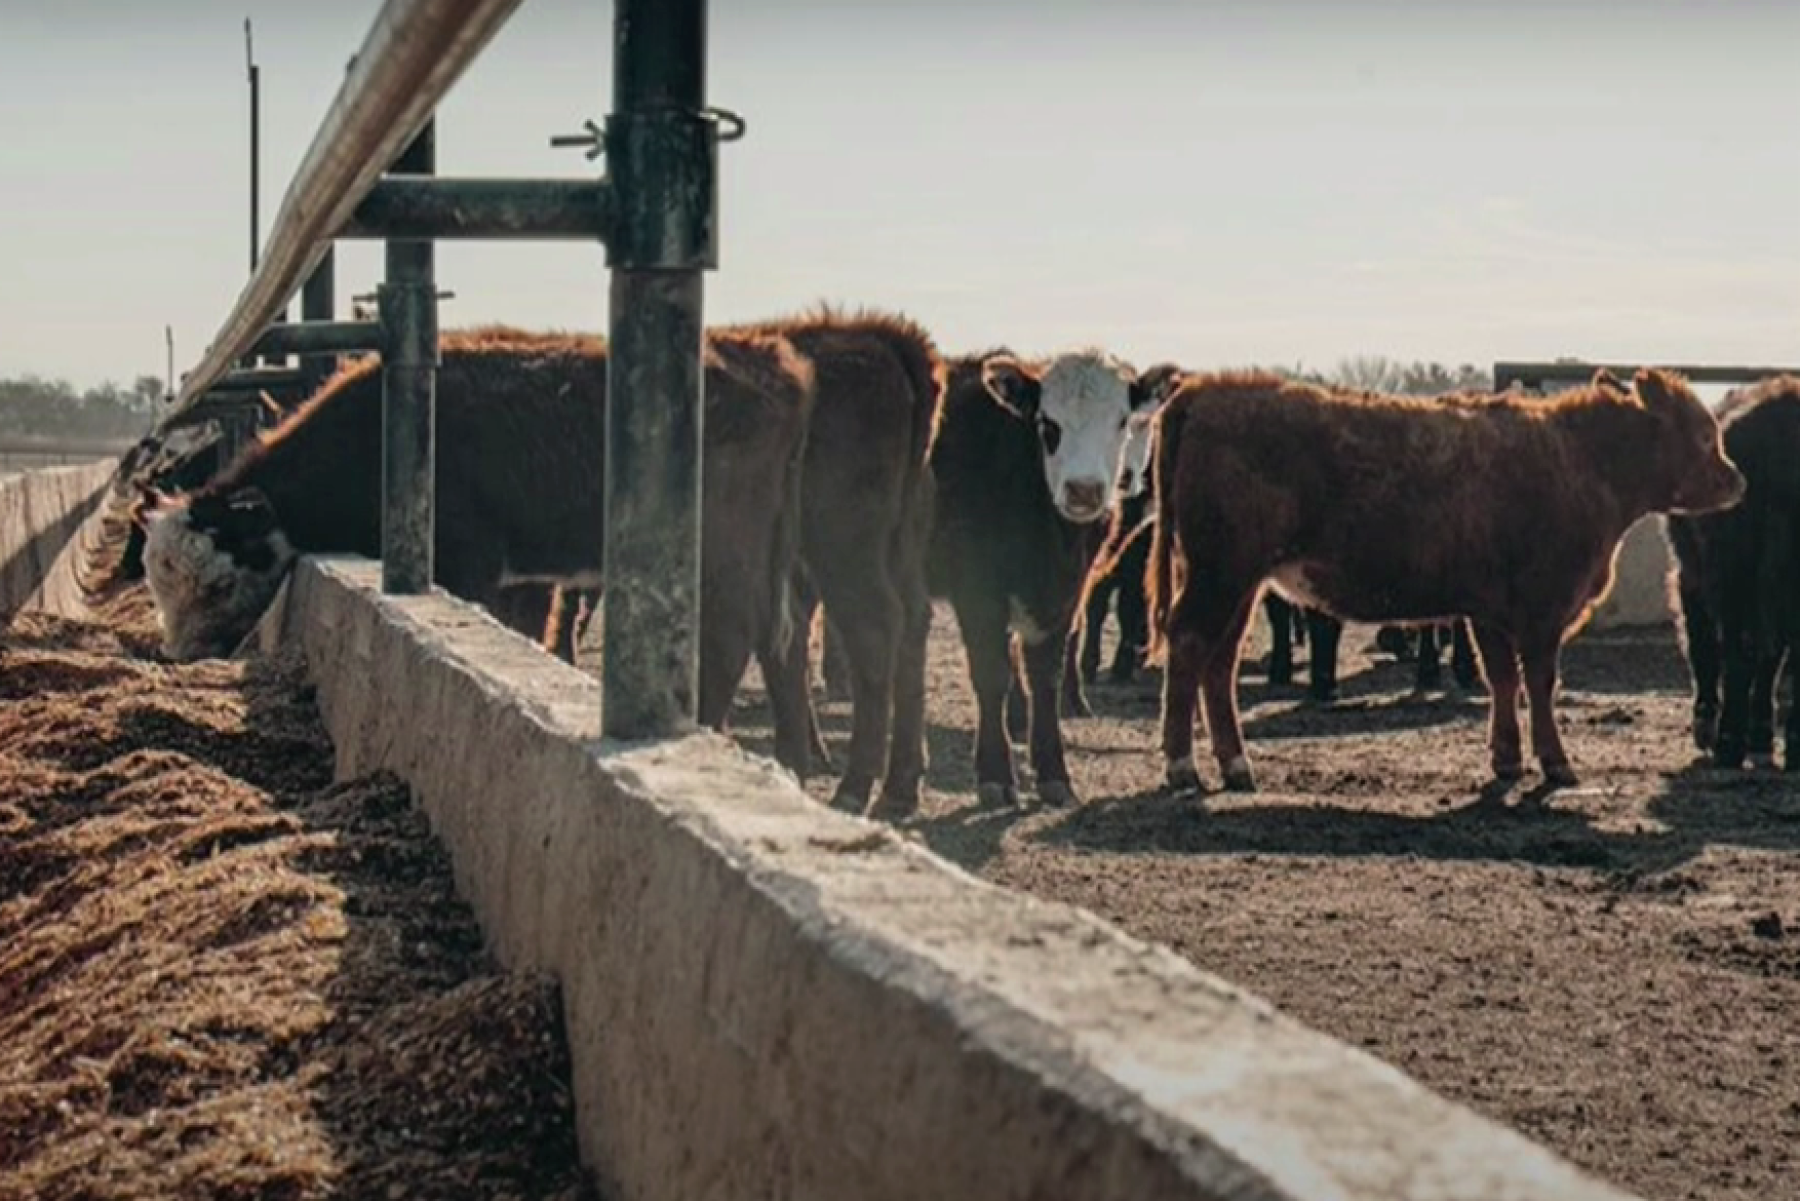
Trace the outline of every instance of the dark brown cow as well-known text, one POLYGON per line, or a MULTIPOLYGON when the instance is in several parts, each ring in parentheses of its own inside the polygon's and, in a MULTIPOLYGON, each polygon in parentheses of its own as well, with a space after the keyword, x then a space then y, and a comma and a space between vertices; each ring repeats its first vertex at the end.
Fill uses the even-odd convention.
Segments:
MULTIPOLYGON (((486 329, 444 336, 437 385, 435 580, 448 592, 478 604, 504 604, 504 591, 534 585, 547 604, 549 585, 592 586, 602 569, 606 360, 603 340, 486 329)), ((380 552, 381 372, 372 359, 345 368, 273 432, 252 443, 225 471, 190 496, 171 499, 151 489, 142 500, 146 577, 163 622, 165 654, 181 660, 231 653, 267 606, 297 553, 353 553, 373 557, 380 552)), ((814 378, 809 364, 777 336, 746 335, 707 338, 699 714, 705 724, 723 730, 731 698, 752 652, 772 663, 790 633, 788 594, 798 543, 800 467, 814 378)), ((777 729, 778 755, 804 763, 804 722, 777 729)))
POLYGON ((930 336, 910 319, 892 313, 820 310, 735 329, 781 336, 812 364, 817 383, 804 460, 800 571, 796 585, 796 630, 779 672, 768 680, 771 707, 806 721, 813 755, 825 760, 810 699, 809 637, 813 614, 820 603, 841 642, 853 707, 851 743, 833 803, 860 812, 867 809, 876 778, 881 778, 881 815, 902 816, 916 808, 924 768, 924 658, 931 617, 923 560, 930 526, 932 489, 926 455, 943 388, 943 364, 930 336))
MULTIPOLYGON (((1731 393, 1717 411, 1725 450, 1744 475, 1748 487, 1741 505, 1704 515, 1670 517, 1668 530, 1676 561, 1672 576, 1682 639, 1693 683, 1693 727, 1696 746, 1711 751, 1718 766, 1738 768, 1746 760, 1773 762, 1776 687, 1785 657, 1791 670, 1800 653, 1800 379, 1783 375, 1731 393)), ((1788 771, 1800 770, 1800 709, 1789 708, 1783 762, 1788 771)))
POLYGON ((1098 350, 1064 354, 1040 364, 1027 364, 1004 350, 953 361, 930 457, 937 495, 929 564, 932 595, 948 597, 956 612, 979 710, 975 752, 978 796, 983 804, 1017 801, 1017 781, 1003 713, 1014 675, 1010 640, 1016 632, 1022 647, 1029 698, 1029 737, 1038 797, 1052 805, 1073 801, 1057 710, 1066 646, 1081 591, 1112 507, 1120 456, 1132 416, 1144 417, 1159 395, 1128 367, 1098 350))
POLYGON ((1203 692, 1208 730, 1227 788, 1251 791, 1254 781, 1239 722, 1235 685, 1240 645, 1258 594, 1269 580, 1292 598, 1353 622, 1412 624, 1469 616, 1491 693, 1489 745, 1495 777, 1516 780, 1524 770, 1518 710, 1521 671, 1530 698, 1532 747, 1549 783, 1570 784, 1575 778, 1553 712, 1561 645, 1609 589, 1619 540, 1634 521, 1651 511, 1712 511, 1738 502, 1746 485, 1722 450, 1717 423, 1680 377, 1664 371, 1639 371, 1630 390, 1603 371, 1588 385, 1542 401, 1509 395, 1446 402, 1330 390, 1255 371, 1190 378, 1157 418, 1158 525, 1149 581, 1156 652, 1166 653, 1161 726, 1168 785, 1184 790, 1200 783, 1192 753, 1197 699, 1203 692))

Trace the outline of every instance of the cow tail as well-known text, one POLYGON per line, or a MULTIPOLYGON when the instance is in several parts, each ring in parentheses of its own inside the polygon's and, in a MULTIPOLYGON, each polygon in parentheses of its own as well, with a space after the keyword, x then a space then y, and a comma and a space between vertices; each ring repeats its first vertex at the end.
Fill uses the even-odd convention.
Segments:
POLYGON ((1183 406, 1166 403, 1155 418, 1152 481, 1155 510, 1155 525, 1145 581, 1146 602, 1149 624, 1146 664, 1161 664, 1166 653, 1166 631, 1172 600, 1172 539, 1176 533, 1174 473, 1181 442, 1183 406))

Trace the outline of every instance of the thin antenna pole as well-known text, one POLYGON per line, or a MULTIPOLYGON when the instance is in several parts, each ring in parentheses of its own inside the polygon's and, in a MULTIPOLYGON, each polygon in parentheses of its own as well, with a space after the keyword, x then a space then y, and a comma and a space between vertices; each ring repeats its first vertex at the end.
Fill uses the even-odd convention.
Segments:
POLYGON ((260 156, 259 68, 254 57, 252 23, 250 18, 246 17, 244 23, 246 62, 250 96, 249 124, 250 146, 250 270, 254 275, 259 258, 260 224, 259 220, 260 156))

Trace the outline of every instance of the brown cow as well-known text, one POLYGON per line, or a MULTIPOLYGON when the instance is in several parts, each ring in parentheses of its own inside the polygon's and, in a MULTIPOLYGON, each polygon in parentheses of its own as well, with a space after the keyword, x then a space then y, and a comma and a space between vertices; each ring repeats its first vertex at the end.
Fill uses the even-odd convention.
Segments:
MULTIPOLYGON (((437 385, 435 581, 464 600, 507 608, 506 592, 558 584, 590 586, 602 570, 606 356, 602 339, 485 329, 444 336, 437 385)), ((297 553, 353 553, 374 557, 380 553, 381 371, 366 358, 342 370, 278 428, 253 443, 205 487, 178 499, 148 489, 140 505, 147 582, 161 614, 165 654, 180 660, 232 653, 267 606, 297 553)), ((771 663, 792 630, 787 597, 798 544, 800 465, 814 380, 810 365, 778 337, 748 334, 706 339, 699 717, 720 730, 751 652, 771 663)), ((804 762, 805 724, 777 727, 778 757, 804 762)))
POLYGON ((810 361, 816 377, 816 400, 810 417, 803 475, 801 558, 803 566, 796 583, 796 631, 779 672, 768 680, 771 709, 805 716, 814 755, 825 758, 810 700, 808 634, 819 603, 840 639, 850 681, 853 723, 847 762, 833 803, 860 812, 867 808, 876 778, 882 778, 881 810, 897 817, 916 808, 923 771, 924 650, 932 616, 923 567, 933 491, 925 457, 943 388, 943 364, 929 334, 904 316, 874 311, 846 312, 823 306, 815 311, 733 329, 737 333, 779 335, 810 361))
POLYGON ((1158 519, 1149 583, 1155 653, 1166 656, 1161 723, 1167 782, 1177 791, 1199 786, 1192 752, 1197 694, 1203 693, 1207 725, 1227 789, 1255 789, 1234 695, 1239 649, 1258 595, 1268 580, 1296 602, 1315 605, 1346 621, 1414 624, 1469 616, 1491 692, 1489 744, 1494 775, 1512 781, 1524 772, 1518 709, 1521 669, 1530 700, 1532 747, 1549 783, 1567 785, 1575 779, 1552 712, 1561 645, 1610 588, 1619 539, 1647 512, 1705 512, 1737 503, 1746 485, 1722 449, 1717 422, 1679 376, 1645 369, 1630 388, 1602 371, 1587 385, 1542 401, 1507 395, 1447 402, 1330 390, 1255 371, 1189 378, 1160 414, 1155 459, 1158 519))

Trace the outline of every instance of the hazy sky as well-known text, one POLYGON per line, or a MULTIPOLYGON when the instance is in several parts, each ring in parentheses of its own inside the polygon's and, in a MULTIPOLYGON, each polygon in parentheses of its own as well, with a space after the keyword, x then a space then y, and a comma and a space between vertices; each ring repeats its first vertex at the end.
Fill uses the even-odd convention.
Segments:
MULTIPOLYGON (((709 319, 753 319, 827 299, 901 308, 927 325, 948 352, 1004 342, 1031 353, 1091 341, 1139 361, 1170 357, 1196 367, 1264 361, 1326 366, 1355 353, 1465 361, 1558 356, 1792 364, 1800 359, 1800 90, 1793 83, 1800 3, 1416 3, 1103 0, 999 3, 714 0, 708 100, 745 115, 749 136, 722 149, 721 268, 706 280, 709 319)), ((0 1, 0 376, 34 372, 85 384, 163 370, 163 323, 175 326, 178 371, 192 365, 235 301, 248 272, 247 105, 241 22, 254 18, 263 85, 264 231, 379 4, 376 0, 0 1)), ((609 108, 611 5, 604 0, 527 0, 438 112, 441 173, 582 175, 595 166, 547 141, 609 108)), ((440 246, 445 325, 498 319, 529 326, 605 328, 605 279, 598 245, 440 246)), ((340 307, 378 279, 379 244, 339 244, 340 307)))

